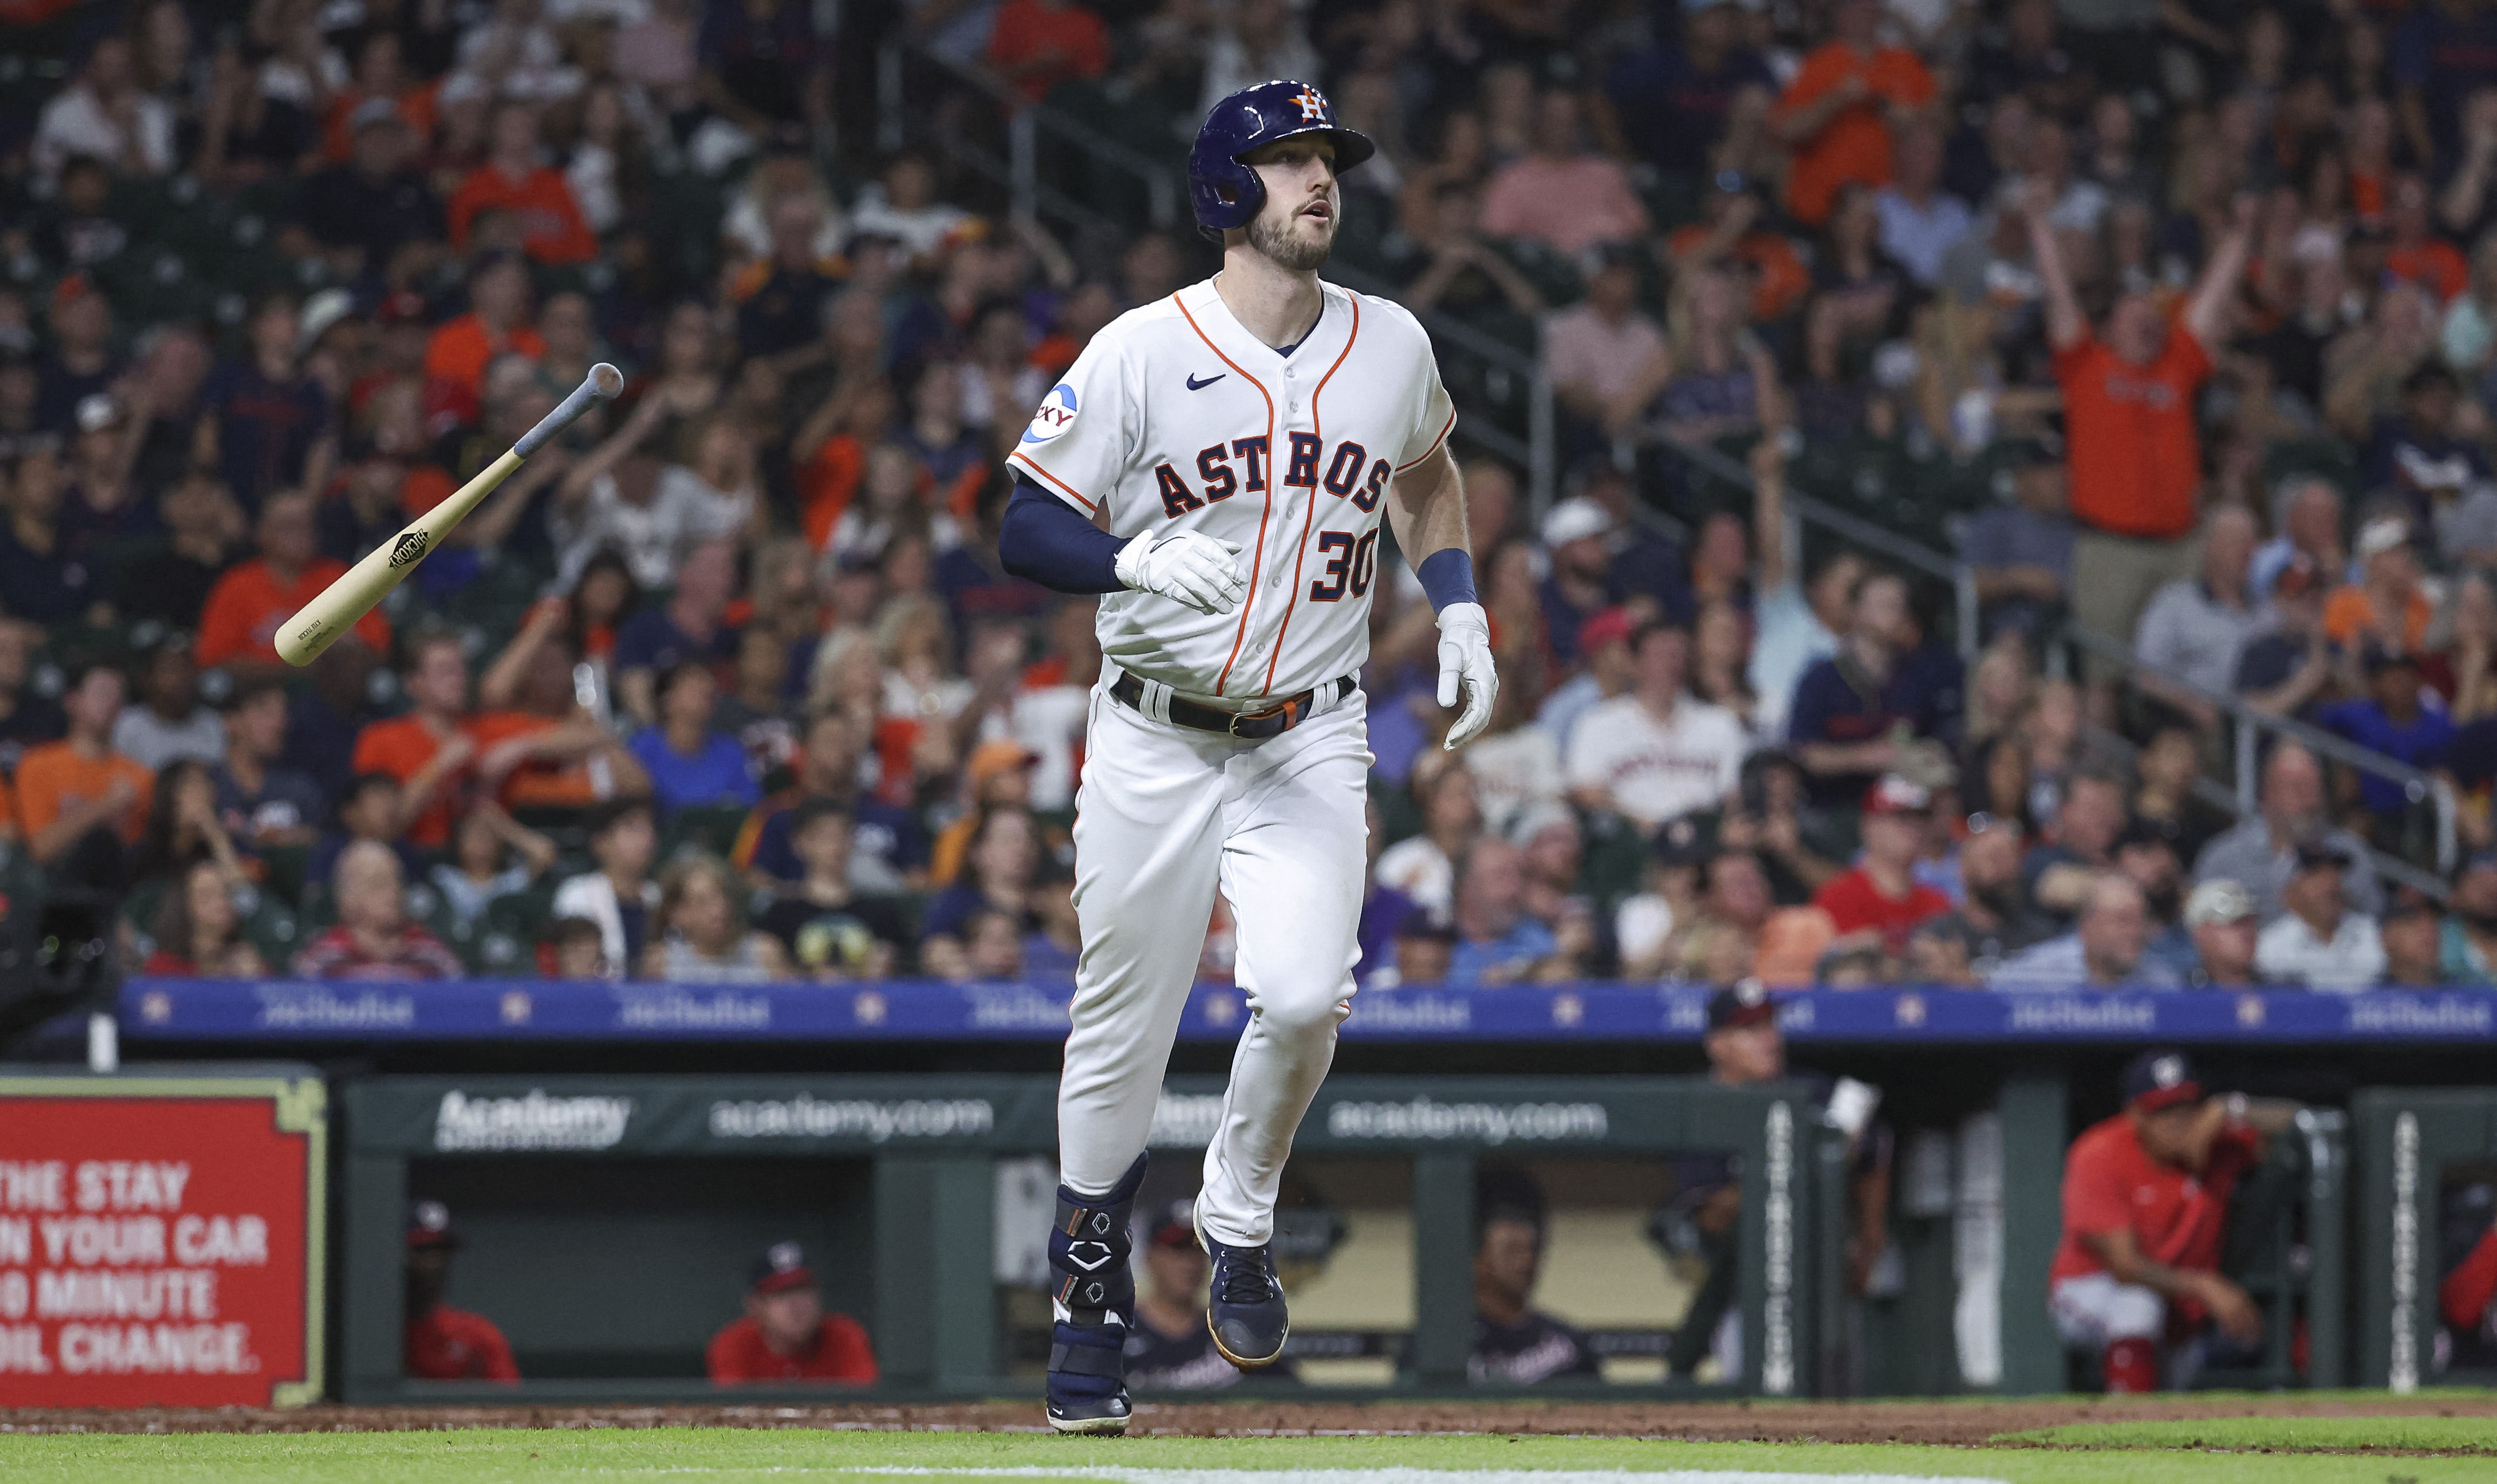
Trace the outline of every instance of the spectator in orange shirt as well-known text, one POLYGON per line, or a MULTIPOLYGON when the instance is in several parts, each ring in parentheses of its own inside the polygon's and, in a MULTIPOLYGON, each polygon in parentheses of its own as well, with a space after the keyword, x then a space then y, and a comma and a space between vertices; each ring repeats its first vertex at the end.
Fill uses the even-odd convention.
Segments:
POLYGON ((1509 164, 1489 179, 1476 225, 1484 235, 1536 240, 1571 257, 1597 243, 1636 239, 1649 230, 1649 217, 1621 163, 1586 147, 1576 94, 1557 88, 1541 98, 1535 117, 1533 152, 1509 164))
POLYGON ((1808 55, 1776 108, 1772 128, 1794 152, 1787 182, 1787 209, 1799 223, 1817 228, 1828 216, 1837 187, 1849 181, 1878 188, 1889 184, 1892 168, 1892 120, 1924 109, 1936 99, 1936 80, 1912 51, 1878 44, 1877 33, 1883 15, 1880 0, 1840 0, 1833 15, 1833 38, 1808 55))
POLYGON ((987 52, 987 62, 1029 103, 1040 104, 1052 89, 1065 81, 1095 79, 1106 72, 1111 55, 1106 28, 1098 15, 1075 0, 1007 0, 996 13, 987 52))
POLYGON ((385 773, 399 782, 398 820, 407 839, 418 846, 436 849, 448 843, 456 791, 465 779, 479 748, 467 726, 468 671, 462 641, 447 630, 420 633, 412 642, 401 687, 414 705, 407 714, 367 724, 357 738, 352 767, 357 774, 385 773))
MULTIPOLYGON (((236 566, 219 579, 205 602, 194 653, 202 668, 277 667, 282 664, 272 643, 279 626, 345 571, 346 563, 317 556, 315 516, 311 495, 290 490, 273 496, 264 504, 256 532, 261 556, 236 566)), ((392 636, 387 618, 377 610, 365 615, 340 642, 358 641, 378 653, 387 653, 392 636)))
POLYGON ((390 103, 422 144, 432 138, 435 112, 435 86, 417 82, 406 76, 399 35, 394 30, 378 29, 368 32, 357 54, 352 85, 335 93, 325 116, 322 154, 332 164, 346 163, 353 155, 356 130, 351 122, 361 104, 372 99, 390 103))
POLYGON ((492 255, 480 262, 471 271, 468 287, 470 312, 446 322, 434 331, 425 352, 424 370, 429 379, 450 384, 463 392, 473 408, 482 395, 485 373, 495 358, 508 353, 535 358, 545 353, 545 341, 529 321, 531 286, 525 266, 508 255, 492 255))
POLYGON ((798 1242, 775 1243, 754 1266, 744 1303, 745 1315, 722 1328, 711 1341, 706 1353, 708 1371, 713 1383, 809 1381, 871 1384, 879 1377, 877 1366, 867 1332, 847 1314, 825 1311, 819 1288, 798 1242))
POLYGON ((1763 324, 1783 318, 1812 287, 1812 276, 1786 237, 1761 226, 1762 203, 1747 178, 1735 172, 1720 172, 1714 178, 1714 187, 1702 200, 1700 220, 1671 232, 1665 243, 1677 266, 1711 264, 1749 273, 1752 286, 1752 319, 1763 324))
POLYGON ((126 699, 126 680, 119 671, 99 663, 79 676, 60 699, 68 730, 64 740, 29 748, 18 765, 16 780, 19 818, 28 850, 36 862, 49 867, 79 847, 91 837, 100 835, 108 844, 116 832, 121 845, 135 845, 143 834, 152 805, 152 774, 144 766, 111 749, 110 739, 126 699))
MULTIPOLYGON (((2056 205, 2044 188, 2032 188, 2023 199, 2058 382, 2063 392, 2070 457, 2069 505, 2075 526, 2072 586, 2074 615, 2083 627, 2121 639, 2135 632, 2141 613, 2161 586, 2198 576, 2195 541, 2201 464, 2195 420, 2195 395, 2214 366, 2207 347, 2222 331, 2249 253, 2255 215, 2252 198, 2238 199, 2228 230, 2215 245, 2177 323, 2171 328, 2157 297, 2147 290, 2129 290, 2118 297, 2096 333, 2083 313, 2050 218, 2056 205)), ((2106 679, 2104 664, 2092 657, 2092 676, 2106 679)))
POLYGON ((2326 636, 2347 653, 2355 654, 2368 642, 2393 653, 2413 653, 2421 648, 2434 608, 2420 588, 2419 574, 2407 521, 2396 514, 2371 519, 2361 529, 2353 552, 2361 571, 2361 582, 2336 587, 2326 602, 2323 622, 2326 636))
POLYGON ((2390 239, 2386 247, 2386 271, 2390 278, 2418 284, 2431 294, 2440 310, 2463 293, 2469 284, 2469 267, 2463 255, 2450 243, 2434 235, 2430 215, 2430 193, 2426 182, 2416 173, 2405 172, 2393 176, 2387 195, 2386 221, 2390 239))
POLYGON ((464 251, 477 214, 490 209, 508 211, 521 217, 522 246, 532 260, 549 265, 584 264, 597 257, 598 241, 587 226, 563 174, 541 162, 537 109, 533 104, 511 99, 498 106, 491 120, 489 159, 469 174, 449 204, 449 225, 453 248, 464 251))

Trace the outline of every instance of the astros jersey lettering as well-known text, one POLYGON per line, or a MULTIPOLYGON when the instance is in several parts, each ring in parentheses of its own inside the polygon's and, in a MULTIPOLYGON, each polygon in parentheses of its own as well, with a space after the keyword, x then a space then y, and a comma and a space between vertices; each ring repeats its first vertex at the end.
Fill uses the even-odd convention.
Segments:
POLYGON ((1096 625, 1105 659, 1183 694, 1251 708, 1357 671, 1368 654, 1367 612, 1386 492, 1394 478, 1428 458, 1449 436, 1455 418, 1424 331, 1406 308, 1326 284, 1318 322, 1287 357, 1240 327, 1209 279, 1125 314, 1098 333, 1043 403, 1008 462, 1088 517, 1107 509, 1106 527, 1120 537, 1190 530, 1238 544, 1248 589, 1237 612, 1207 616, 1158 594, 1126 589, 1102 598, 1096 625))

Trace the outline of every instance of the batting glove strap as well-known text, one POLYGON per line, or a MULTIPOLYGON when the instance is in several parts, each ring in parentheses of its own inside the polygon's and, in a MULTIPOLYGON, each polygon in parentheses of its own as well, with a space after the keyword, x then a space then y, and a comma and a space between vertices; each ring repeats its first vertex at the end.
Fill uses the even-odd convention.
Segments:
POLYGON ((1239 546, 1195 531, 1158 535, 1148 531, 1122 546, 1114 564, 1114 574, 1126 587, 1162 596, 1206 614, 1226 614, 1237 608, 1248 587, 1238 562, 1239 546))

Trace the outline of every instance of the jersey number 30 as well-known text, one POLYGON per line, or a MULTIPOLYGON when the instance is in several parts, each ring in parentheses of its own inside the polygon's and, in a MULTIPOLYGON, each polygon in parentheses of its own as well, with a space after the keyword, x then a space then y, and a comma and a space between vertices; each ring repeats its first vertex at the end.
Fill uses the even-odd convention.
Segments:
POLYGON ((1350 533, 1339 531, 1320 532, 1317 547, 1325 562, 1319 577, 1312 582, 1309 597, 1313 602, 1337 602, 1348 592, 1357 598, 1366 596, 1374 575, 1377 533, 1374 530, 1356 538, 1350 533))

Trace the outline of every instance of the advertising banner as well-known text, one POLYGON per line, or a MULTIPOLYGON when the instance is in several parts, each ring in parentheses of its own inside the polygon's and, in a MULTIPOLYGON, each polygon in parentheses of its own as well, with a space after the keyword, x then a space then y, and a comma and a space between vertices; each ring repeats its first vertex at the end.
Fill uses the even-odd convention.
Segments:
POLYGON ((0 1067, 0 1406, 287 1406, 313 1401, 320 1391, 326 1100, 323 1083, 307 1072, 95 1076, 0 1067))

